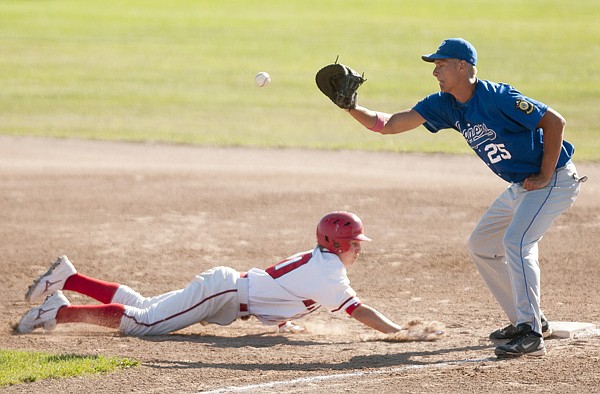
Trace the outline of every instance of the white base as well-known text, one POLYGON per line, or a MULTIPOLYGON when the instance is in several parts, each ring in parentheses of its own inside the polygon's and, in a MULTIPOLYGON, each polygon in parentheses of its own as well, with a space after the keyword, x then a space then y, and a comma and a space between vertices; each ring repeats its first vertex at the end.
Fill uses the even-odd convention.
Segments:
POLYGON ((577 322, 555 321, 551 321, 550 326, 553 332, 551 337, 566 338, 573 338, 575 334, 579 333, 586 330, 595 330, 595 324, 591 323, 577 322))

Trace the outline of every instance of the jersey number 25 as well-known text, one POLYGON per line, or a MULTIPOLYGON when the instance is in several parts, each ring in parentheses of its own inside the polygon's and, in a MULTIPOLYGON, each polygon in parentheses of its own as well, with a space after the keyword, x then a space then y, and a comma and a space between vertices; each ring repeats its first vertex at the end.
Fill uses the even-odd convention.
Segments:
POLYGON ((506 149, 504 144, 489 144, 484 147, 484 149, 487 153, 487 155, 489 160, 492 164, 500 162, 502 160, 511 158, 510 152, 506 149))

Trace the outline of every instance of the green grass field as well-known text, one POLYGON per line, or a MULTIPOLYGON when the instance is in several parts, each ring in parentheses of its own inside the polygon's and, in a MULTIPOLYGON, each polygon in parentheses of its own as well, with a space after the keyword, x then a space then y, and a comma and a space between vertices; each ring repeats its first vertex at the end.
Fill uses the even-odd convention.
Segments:
POLYGON ((108 358, 101 356, 91 356, 71 354, 51 354, 43 352, 34 352, 10 351, 0 349, 0 387, 9 386, 51 378, 62 378, 87 374, 108 373, 120 368, 127 368, 139 366, 138 361, 114 357, 108 358))
POLYGON ((578 160, 600 160, 599 118, 600 98, 600 23, 600 3, 596 0, 555 0, 507 1, 485 0, 342 1, 318 0, 292 1, 124 0, 91 1, 3 0, 0 5, 0 134, 48 136, 140 141, 149 140, 197 144, 441 152, 469 152, 459 133, 448 131, 434 137, 422 128, 403 135, 385 137, 370 133, 327 100, 314 85, 314 72, 336 58, 362 72, 368 80, 360 89, 359 103, 388 113, 410 107, 426 95, 438 90, 430 65, 420 60, 420 54, 432 52, 445 37, 461 36, 469 40, 479 49, 479 77, 513 84, 523 93, 551 105, 568 119, 566 138, 576 144, 578 160), (252 79, 258 71, 268 71, 274 80, 267 88, 256 88, 252 79))

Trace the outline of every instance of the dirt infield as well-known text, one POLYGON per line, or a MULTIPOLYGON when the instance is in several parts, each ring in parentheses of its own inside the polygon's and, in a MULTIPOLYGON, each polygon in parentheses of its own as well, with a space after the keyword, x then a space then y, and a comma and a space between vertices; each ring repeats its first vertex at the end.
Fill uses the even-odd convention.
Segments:
MULTIPOLYGON (((507 323, 467 257, 465 242, 481 213, 506 185, 474 157, 354 152, 201 148, 197 147, 0 137, 0 255, 2 271, 0 278, 0 348, 130 357, 141 361, 141 367, 105 375, 38 382, 0 389, 4 393, 87 392, 185 393, 242 391, 247 392, 480 392, 596 392, 600 386, 600 337, 597 332, 572 339, 548 339, 547 357, 500 361, 493 357, 494 344, 486 338, 490 331, 507 323), (388 342, 374 339, 371 332, 349 317, 319 311, 303 321, 310 331, 305 334, 281 335, 256 320, 238 321, 227 327, 196 325, 173 334, 151 338, 128 338, 102 328, 83 325, 61 326, 51 334, 11 335, 11 327, 30 306, 22 299, 27 286, 60 254, 67 254, 82 273, 130 285, 147 296, 182 287, 196 274, 220 264, 243 270, 271 265, 289 254, 314 247, 314 226, 325 212, 343 208, 358 213, 365 223, 366 233, 373 239, 348 275, 360 298, 401 324, 416 319, 445 323, 448 336, 434 342, 388 342)), ((578 163, 579 172, 590 177, 574 207, 559 218, 540 244, 542 275, 542 305, 550 320, 594 322, 600 329, 600 165, 578 163)), ((94 302, 72 293, 66 294, 74 304, 94 302)))

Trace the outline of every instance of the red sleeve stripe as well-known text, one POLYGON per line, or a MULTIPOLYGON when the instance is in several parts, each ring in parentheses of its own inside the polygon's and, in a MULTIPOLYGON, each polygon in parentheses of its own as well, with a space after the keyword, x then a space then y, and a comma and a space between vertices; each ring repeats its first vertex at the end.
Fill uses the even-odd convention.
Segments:
POLYGON ((346 313, 351 316, 352 316, 353 312, 363 303, 359 302, 358 302, 351 305, 347 308, 346 309, 346 313))
POLYGON ((332 312, 336 312, 340 310, 350 301, 355 297, 351 297, 347 299, 336 309, 332 310, 332 312))

